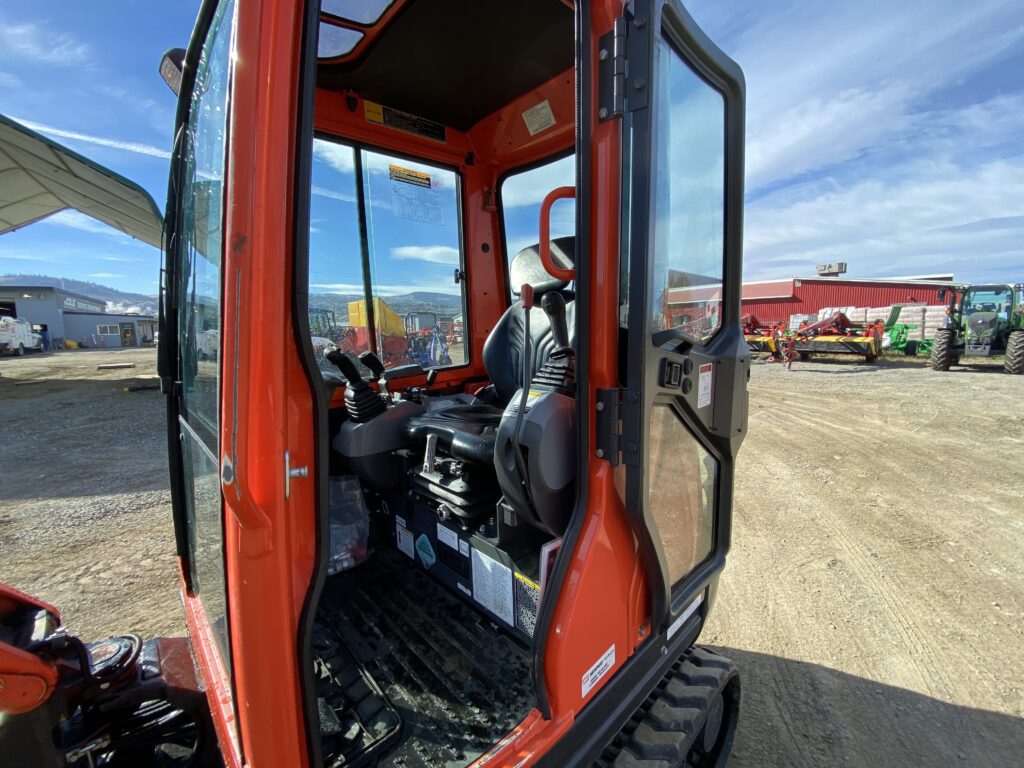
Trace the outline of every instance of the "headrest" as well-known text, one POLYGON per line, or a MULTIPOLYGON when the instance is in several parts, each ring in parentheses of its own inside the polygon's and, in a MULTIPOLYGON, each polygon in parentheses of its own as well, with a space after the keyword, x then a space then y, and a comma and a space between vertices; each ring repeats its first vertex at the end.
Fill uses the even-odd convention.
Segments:
MULTIPOLYGON (((513 258, 509 268, 509 274, 512 293, 518 297, 521 286, 525 283, 532 285, 536 294, 540 295, 553 290, 564 290, 569 283, 554 277, 545 270, 540 257, 539 243, 523 249, 513 258)), ((574 267, 575 240, 574 236, 551 239, 551 254, 554 261, 559 267, 570 269, 574 267)))

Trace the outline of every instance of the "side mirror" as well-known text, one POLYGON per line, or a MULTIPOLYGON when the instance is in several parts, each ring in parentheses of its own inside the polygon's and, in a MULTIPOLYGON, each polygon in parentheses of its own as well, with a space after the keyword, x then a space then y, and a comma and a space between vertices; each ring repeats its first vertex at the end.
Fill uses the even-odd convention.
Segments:
POLYGON ((161 76, 177 97, 179 95, 186 51, 182 48, 173 48, 164 53, 160 63, 159 70, 161 76))

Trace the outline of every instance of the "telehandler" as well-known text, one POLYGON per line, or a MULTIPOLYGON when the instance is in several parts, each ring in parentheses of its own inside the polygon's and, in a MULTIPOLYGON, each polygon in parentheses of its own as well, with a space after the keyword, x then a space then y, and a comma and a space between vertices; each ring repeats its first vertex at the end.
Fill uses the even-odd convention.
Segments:
POLYGON ((60 628, 57 610, 10 589, 0 595, 0 678, 21 681, 22 698, 0 689, 0 709, 19 712, 4 723, 4 764, 41 766, 200 765, 216 749, 229 767, 474 766, 722 766, 728 759, 739 712, 740 680, 733 662, 695 644, 712 608, 729 547, 735 456, 747 429, 748 352, 740 326, 744 110, 743 73, 700 30, 677 0, 482 3, 469 0, 382 0, 305 2, 205 0, 188 49, 166 54, 160 71, 180 96, 165 221, 159 356, 183 602, 196 674, 181 641, 122 638, 87 646, 60 628), (373 300, 414 290, 454 296, 463 306, 465 357, 435 368, 382 364, 373 300), (364 296, 369 328, 365 350, 313 349, 309 319, 322 293, 364 296), (681 326, 661 312, 669 288, 720 284, 720 299, 681 326), (216 357, 199 359, 198 335, 219 328, 216 357))

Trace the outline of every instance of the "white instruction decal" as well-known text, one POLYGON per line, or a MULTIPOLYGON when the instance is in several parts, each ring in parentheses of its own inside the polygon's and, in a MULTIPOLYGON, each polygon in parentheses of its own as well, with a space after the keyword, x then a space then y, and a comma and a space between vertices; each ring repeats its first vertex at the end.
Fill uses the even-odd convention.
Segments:
POLYGON ((582 677, 582 696, 586 697, 588 694, 605 675, 611 670, 615 663, 616 651, 614 643, 582 677))
POLYGON ((414 548, 414 541, 412 533, 402 525, 396 524, 396 542, 399 550, 410 558, 415 559, 414 548))
POLYGON ((556 122, 548 100, 544 101, 521 113, 531 137, 555 125, 556 122))
POLYGON ((703 602, 703 592, 697 596, 683 612, 670 626, 667 631, 667 639, 671 639, 673 636, 692 615, 703 602))
POLYGON ((459 539, 459 553, 469 558, 470 553, 469 546, 468 542, 459 539))
POLYGON ((699 366, 697 408, 702 408, 710 405, 712 401, 713 366, 710 362, 699 366))
POLYGON ((459 540, 457 534, 440 523, 437 523, 437 540, 456 550, 459 550, 459 540))
POLYGON ((472 574, 473 596, 477 602, 511 626, 514 626, 513 605, 513 577, 511 569, 475 548, 472 551, 472 574))
POLYGON ((405 520, 402 516, 396 515, 395 518, 396 524, 402 527, 408 527, 405 520))

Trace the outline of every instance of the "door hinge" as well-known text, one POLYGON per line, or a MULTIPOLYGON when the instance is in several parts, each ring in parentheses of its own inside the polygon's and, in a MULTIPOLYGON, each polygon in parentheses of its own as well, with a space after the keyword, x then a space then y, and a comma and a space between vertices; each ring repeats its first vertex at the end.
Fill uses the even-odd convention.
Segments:
POLYGON ((640 399, 638 393, 630 390, 616 389, 598 389, 596 393, 596 422, 597 430, 595 455, 608 461, 614 467, 624 463, 631 466, 639 466, 639 410, 640 399))
POLYGON ((628 12, 615 19, 612 31, 602 36, 599 41, 598 61, 598 119, 604 121, 622 116, 626 110, 633 111, 647 107, 649 84, 649 41, 648 21, 645 10, 636 15, 628 12))

